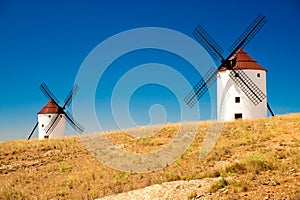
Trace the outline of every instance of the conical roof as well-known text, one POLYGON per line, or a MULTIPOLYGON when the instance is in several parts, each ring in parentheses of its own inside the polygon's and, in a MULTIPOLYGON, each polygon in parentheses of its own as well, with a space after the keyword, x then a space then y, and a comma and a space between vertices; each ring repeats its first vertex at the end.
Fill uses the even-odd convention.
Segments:
POLYGON ((37 113, 40 114, 59 114, 59 111, 60 107, 52 100, 51 100, 37 113))
MULTIPOLYGON (((265 71, 267 70, 260 65, 242 49, 239 49, 236 54, 235 54, 228 60, 234 60, 236 57, 236 65, 232 68, 234 69, 238 69, 238 68, 243 70, 244 69, 257 70, 261 70, 265 71)), ((222 65, 219 69, 218 71, 223 71, 227 70, 226 66, 224 66, 222 65)))

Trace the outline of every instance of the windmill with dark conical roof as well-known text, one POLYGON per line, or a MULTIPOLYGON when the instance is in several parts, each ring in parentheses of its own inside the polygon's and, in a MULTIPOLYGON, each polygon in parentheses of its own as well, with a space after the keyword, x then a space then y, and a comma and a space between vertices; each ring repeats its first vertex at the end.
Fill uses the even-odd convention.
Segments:
POLYGON ((65 101, 63 106, 59 106, 59 102, 53 94, 46 85, 45 83, 40 84, 40 89, 49 100, 49 101, 38 113, 38 120, 36 124, 30 134, 27 140, 29 140, 38 127, 38 135, 39 139, 55 138, 59 138, 65 136, 65 130, 66 120, 77 132, 83 132, 83 127, 79 123, 75 121, 71 114, 67 111, 65 111, 66 107, 71 103, 72 99, 75 95, 79 89, 78 85, 75 85, 70 92, 65 101))
POLYGON ((199 99, 203 96, 211 85, 217 80, 217 115, 219 121, 229 121, 240 118, 244 119, 259 118, 267 117, 267 108, 273 117, 274 115, 267 101, 266 94, 266 70, 247 54, 243 49, 263 26, 267 21, 266 17, 260 14, 251 24, 233 44, 229 49, 231 53, 225 58, 222 56, 223 50, 209 34, 200 26, 197 27, 193 33, 196 40, 208 51, 215 61, 221 60, 221 63, 218 69, 211 68, 194 87, 184 99, 187 104, 191 107, 195 105, 199 99))

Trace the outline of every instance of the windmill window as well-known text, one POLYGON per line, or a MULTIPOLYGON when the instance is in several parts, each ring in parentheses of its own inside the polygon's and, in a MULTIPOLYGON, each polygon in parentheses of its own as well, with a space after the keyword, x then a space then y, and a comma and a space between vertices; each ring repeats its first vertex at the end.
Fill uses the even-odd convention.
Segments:
POLYGON ((257 77, 260 77, 260 73, 257 73, 257 77))
POLYGON ((240 103, 240 97, 235 97, 235 103, 240 103))
POLYGON ((51 118, 51 115, 48 115, 49 118, 51 118))
POLYGON ((44 124, 40 125, 43 127, 44 127, 44 124))
POLYGON ((236 118, 234 119, 242 119, 242 113, 236 113, 234 117, 236 118))

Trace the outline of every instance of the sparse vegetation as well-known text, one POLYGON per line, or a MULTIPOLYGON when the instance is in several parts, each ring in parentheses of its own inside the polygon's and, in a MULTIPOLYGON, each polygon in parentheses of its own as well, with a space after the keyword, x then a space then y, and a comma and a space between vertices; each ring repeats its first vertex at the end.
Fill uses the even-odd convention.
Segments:
POLYGON ((193 190, 195 191, 193 191, 188 195, 188 199, 190 200, 191 199, 195 199, 197 196, 197 191, 193 190))
MULTIPOLYGON (((267 119, 248 120, 225 123, 220 137, 214 149, 204 158, 199 158, 199 151, 210 122, 200 122, 196 136, 191 145, 182 156, 173 163, 168 163, 166 167, 154 172, 144 173, 131 173, 118 171, 104 165, 94 158, 85 148, 78 137, 71 137, 62 139, 21 141, 0 142, 0 199, 93 199, 145 187, 154 184, 158 184, 169 181, 211 178, 216 180, 207 191, 207 195, 212 198, 240 199, 246 195, 248 199, 263 199, 267 196, 276 199, 299 199, 300 177, 300 114, 291 114, 267 119)), ((131 135, 118 131, 105 133, 112 143, 127 151, 137 153, 146 153, 156 151, 172 141, 180 124, 168 124, 156 134, 154 134, 160 127, 141 128, 132 130, 131 135), (146 137, 137 138, 132 135, 140 133, 146 137)), ((185 123, 184 127, 187 131, 198 124, 194 123, 185 123)), ((197 189, 185 198, 194 199, 197 195, 197 189)))
POLYGON ((229 183, 228 182, 225 178, 222 177, 220 180, 211 185, 209 192, 212 192, 213 193, 217 191, 222 188, 226 187, 229 183))

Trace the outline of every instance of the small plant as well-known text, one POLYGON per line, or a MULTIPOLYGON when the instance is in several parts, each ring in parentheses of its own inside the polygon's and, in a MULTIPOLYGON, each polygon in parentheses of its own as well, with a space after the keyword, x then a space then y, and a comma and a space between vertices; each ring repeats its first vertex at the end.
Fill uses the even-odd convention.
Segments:
POLYGON ((190 200, 195 199, 197 196, 197 192, 195 190, 193 191, 189 194, 187 198, 190 200))
POLYGON ((61 172, 65 172, 73 170, 72 169, 72 165, 63 163, 59 166, 59 171, 61 172))
POLYGON ((210 190, 209 188, 209 192, 213 193, 219 190, 220 189, 221 189, 227 186, 229 183, 227 180, 222 177, 220 180, 211 185, 210 190))
POLYGON ((14 148, 12 151, 12 154, 16 154, 17 152, 16 148, 15 150, 14 148))
POLYGON ((274 185, 280 185, 280 181, 276 180, 278 179, 273 179, 274 185))
POLYGON ((113 178, 116 182, 117 181, 120 179, 120 176, 118 175, 114 175, 113 178))
POLYGON ((90 190, 89 193, 89 197, 90 199, 94 199, 97 198, 98 194, 99 193, 95 190, 90 190))
POLYGON ((246 165, 245 167, 244 163, 237 162, 227 167, 226 170, 227 173, 237 173, 242 174, 246 172, 246 165))
POLYGON ((60 189, 57 194, 58 196, 62 196, 63 197, 67 195, 67 193, 64 189, 60 189))
POLYGON ((233 194, 234 193, 246 192, 251 186, 251 182, 249 180, 243 179, 241 180, 234 180, 230 182, 230 186, 229 190, 232 190, 233 194))
POLYGON ((222 177, 220 181, 221 185, 222 189, 223 188, 228 185, 228 181, 222 177))
POLYGON ((241 138, 240 144, 243 146, 245 146, 249 144, 249 140, 245 138, 241 138))

